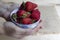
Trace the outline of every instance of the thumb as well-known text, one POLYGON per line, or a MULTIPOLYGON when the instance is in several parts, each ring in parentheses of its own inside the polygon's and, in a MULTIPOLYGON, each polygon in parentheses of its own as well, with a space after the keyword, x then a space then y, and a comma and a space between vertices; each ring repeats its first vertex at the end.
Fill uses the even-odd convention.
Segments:
POLYGON ((20 34, 24 34, 25 31, 29 29, 23 29, 15 25, 14 23, 10 22, 5 22, 4 25, 4 29, 6 34, 9 35, 20 34))
POLYGON ((14 24, 15 23, 9 22, 5 22, 4 24, 4 28, 6 35, 13 35, 16 31, 17 29, 17 31, 21 29, 14 24))
POLYGON ((5 34, 12 37, 19 38, 24 37, 26 32, 29 30, 27 29, 23 29, 15 25, 14 23, 10 22, 5 22, 4 25, 5 34))

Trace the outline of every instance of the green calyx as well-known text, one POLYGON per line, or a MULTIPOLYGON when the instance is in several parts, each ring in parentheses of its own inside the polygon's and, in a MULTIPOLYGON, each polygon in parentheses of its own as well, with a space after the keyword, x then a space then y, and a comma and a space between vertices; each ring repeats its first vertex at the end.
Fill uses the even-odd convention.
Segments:
POLYGON ((31 13, 28 12, 24 13, 21 17, 21 18, 25 18, 29 16, 30 14, 31 13))
POLYGON ((13 14, 12 17, 14 21, 16 21, 17 15, 15 14, 13 14))
POLYGON ((35 23, 36 20, 32 20, 32 23, 35 23))
POLYGON ((21 5, 22 9, 25 10, 25 3, 24 1, 21 5))
POLYGON ((27 12, 27 14, 32 14, 29 12, 27 12))
POLYGON ((25 18, 27 17, 27 14, 24 14, 20 17, 25 18))

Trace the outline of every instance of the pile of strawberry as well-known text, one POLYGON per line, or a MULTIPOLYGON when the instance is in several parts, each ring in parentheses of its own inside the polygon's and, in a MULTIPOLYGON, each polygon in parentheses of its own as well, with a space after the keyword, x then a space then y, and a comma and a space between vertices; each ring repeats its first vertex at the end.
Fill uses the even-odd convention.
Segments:
POLYGON ((17 18, 16 16, 17 23, 24 24, 31 24, 37 22, 40 18, 40 12, 37 8, 36 10, 37 4, 27 1, 26 4, 24 1, 19 8, 19 9, 16 14, 17 18))

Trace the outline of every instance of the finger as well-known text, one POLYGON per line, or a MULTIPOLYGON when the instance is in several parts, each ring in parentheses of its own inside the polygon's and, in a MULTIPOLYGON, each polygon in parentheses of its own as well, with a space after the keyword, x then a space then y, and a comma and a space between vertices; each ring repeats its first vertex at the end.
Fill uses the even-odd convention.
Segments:
POLYGON ((6 35, 16 38, 21 38, 25 36, 20 34, 24 34, 25 30, 22 29, 16 26, 14 23, 10 22, 5 22, 4 24, 5 28, 4 26, 5 33, 6 35))
POLYGON ((4 25, 5 27, 4 28, 7 35, 12 35, 10 36, 15 35, 19 35, 24 34, 27 29, 23 29, 15 25, 14 23, 10 22, 5 22, 4 25))
POLYGON ((38 25, 36 25, 38 26, 33 29, 32 30, 32 34, 36 33, 43 27, 41 26, 42 20, 41 19, 38 25))
POLYGON ((1 16, 0 19, 0 34, 5 34, 4 32, 4 28, 3 30, 4 27, 3 24, 5 24, 3 23, 7 21, 3 18, 1 16))
POLYGON ((16 34, 11 37, 13 37, 19 39, 23 38, 27 35, 20 35, 16 34))
POLYGON ((36 34, 40 29, 41 26, 37 27, 36 28, 32 30, 33 29, 27 30, 26 30, 24 35, 28 35, 26 36, 36 34))
POLYGON ((42 21, 43 20, 40 20, 38 25, 36 25, 38 26, 33 29, 34 30, 38 28, 40 28, 42 21))
POLYGON ((7 9, 10 13, 11 12, 15 9, 19 7, 19 5, 13 2, 9 2, 7 3, 8 7, 7 9))
POLYGON ((10 14, 10 12, 5 9, 0 7, 0 15, 6 19, 8 19, 8 18, 10 14))
POLYGON ((41 20, 38 22, 41 23, 43 21, 41 20))
POLYGON ((33 28, 33 31, 38 32, 41 26, 40 26, 38 28, 37 26, 34 30, 33 28))
POLYGON ((14 32, 15 34, 15 27, 14 29, 15 25, 13 25, 13 24, 9 22, 5 22, 4 25, 5 34, 11 36, 14 32))
POLYGON ((12 35, 15 34, 19 34, 25 31, 26 30, 24 30, 17 26, 13 23, 11 22, 5 22, 4 25, 6 27, 4 27, 6 34, 12 35))
POLYGON ((5 22, 4 25, 5 27, 9 27, 13 28, 17 30, 18 29, 19 31, 20 27, 16 26, 14 23, 10 22, 5 22))

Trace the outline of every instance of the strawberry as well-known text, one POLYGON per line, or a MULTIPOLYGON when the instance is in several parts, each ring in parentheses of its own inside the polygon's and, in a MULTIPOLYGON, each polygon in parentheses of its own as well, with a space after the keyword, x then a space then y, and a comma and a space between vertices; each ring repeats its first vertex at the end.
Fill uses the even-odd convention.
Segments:
POLYGON ((26 13, 27 12, 23 10, 19 10, 17 13, 18 17, 19 17, 26 13))
POLYGON ((26 6, 26 10, 29 11, 31 11, 37 7, 37 4, 35 4, 31 2, 27 1, 25 5, 26 6))
POLYGON ((17 16, 20 17, 24 18, 29 17, 30 17, 31 14, 30 13, 23 10, 19 10, 17 13, 17 16))
POLYGON ((40 18, 40 13, 38 9, 34 10, 33 10, 31 15, 31 19, 32 18, 35 20, 39 20, 40 18))
POLYGON ((23 18, 22 21, 23 24, 32 24, 32 19, 30 18, 23 18))

